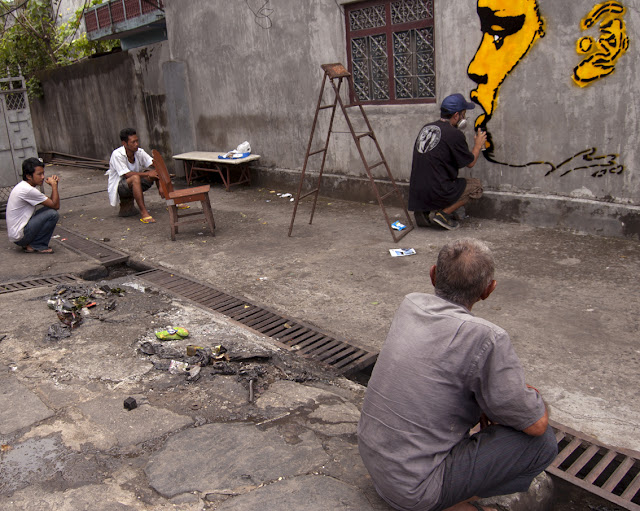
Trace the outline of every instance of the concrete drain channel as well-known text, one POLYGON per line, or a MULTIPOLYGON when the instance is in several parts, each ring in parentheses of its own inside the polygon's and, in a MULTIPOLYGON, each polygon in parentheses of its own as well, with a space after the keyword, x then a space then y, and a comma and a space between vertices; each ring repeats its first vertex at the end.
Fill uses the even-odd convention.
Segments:
POLYGON ((71 284, 80 280, 79 278, 71 274, 61 274, 52 276, 42 277, 25 280, 19 280, 0 283, 0 294, 42 287, 54 286, 60 284, 71 284))
MULTIPOLYGON (((282 316, 264 307, 255 305, 242 298, 229 295, 220 291, 209 285, 161 268, 153 268, 136 274, 136 276, 176 296, 180 296, 203 308, 221 313, 234 320, 273 339, 286 349, 334 370, 338 374, 351 377, 372 366, 377 358, 377 354, 359 348, 320 331, 313 327, 295 319, 282 316)), ((104 266, 114 266, 128 261, 128 255, 58 225, 55 232, 59 237, 55 241, 72 250, 91 257, 104 266)))
POLYGON ((558 455, 547 471, 553 475, 577 486, 613 503, 622 508, 632 511, 640 511, 640 452, 607 446, 590 437, 550 420, 558 442, 558 455))
MULTIPOLYGON (((278 345, 331 368, 336 373, 349 378, 373 367, 378 354, 368 352, 322 332, 300 321, 282 316, 275 312, 218 290, 211 286, 161 268, 152 268, 133 274, 150 284, 189 301, 200 307, 220 313, 248 327, 274 339, 278 345)), ((558 442, 559 454, 547 471, 557 477, 629 511, 640 511, 640 452, 608 446, 600 443, 595 439, 550 420, 558 442)), ((112 266, 127 262, 128 255, 59 226, 55 232, 61 236, 57 241, 70 249, 94 258, 104 266, 112 266)), ((71 274, 66 274, 0 283, 0 294, 79 281, 78 277, 71 274)))
POLYGON ((282 346, 303 356, 330 367, 340 375, 351 376, 375 363, 377 355, 323 333, 311 326, 296 320, 282 316, 268 309, 252 304, 245 300, 222 292, 208 285, 160 268, 155 268, 135 274, 140 278, 173 294, 189 300, 201 307, 221 313, 234 320, 275 340, 282 346))

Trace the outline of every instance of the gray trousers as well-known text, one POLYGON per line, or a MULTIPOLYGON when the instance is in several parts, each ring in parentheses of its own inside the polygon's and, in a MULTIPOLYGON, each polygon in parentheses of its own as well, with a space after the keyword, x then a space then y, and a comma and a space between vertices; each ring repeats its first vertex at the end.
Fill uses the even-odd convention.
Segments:
POLYGON ((446 459, 442 491, 439 503, 432 511, 440 511, 474 496, 483 498, 527 491, 533 479, 551 464, 557 455, 557 443, 552 428, 548 427, 544 435, 535 437, 508 427, 497 425, 492 425, 471 436, 466 437, 454 447, 446 459))

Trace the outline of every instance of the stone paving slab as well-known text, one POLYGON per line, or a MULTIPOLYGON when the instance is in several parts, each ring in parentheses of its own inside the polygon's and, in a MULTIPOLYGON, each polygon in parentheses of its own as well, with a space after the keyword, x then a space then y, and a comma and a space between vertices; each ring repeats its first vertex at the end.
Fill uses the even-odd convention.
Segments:
POLYGON ((262 484, 272 482, 280 478, 309 473, 321 467, 328 459, 320 441, 311 433, 302 434, 298 437, 300 441, 295 445, 287 444, 276 427, 262 430, 254 425, 245 423, 217 423, 183 431, 171 437, 159 453, 152 456, 145 470, 151 486, 165 497, 172 497, 179 494, 193 491, 230 494, 243 493, 262 484))
POLYGON ((114 444, 120 447, 130 448, 136 445, 162 436, 168 433, 179 430, 193 423, 193 418, 177 414, 165 409, 143 404, 134 409, 129 411, 124 408, 123 401, 128 397, 127 393, 110 396, 106 395, 79 405, 79 408, 85 416, 98 427, 103 434, 108 434, 114 444))
POLYGON ((52 416, 53 412, 47 408, 37 395, 28 389, 16 379, 12 377, 2 377, 0 380, 0 411, 0 434, 5 435, 9 434, 48 418, 52 416))
POLYGON ((317 475, 307 475, 276 482, 258 489, 248 494, 231 498, 218 507, 217 511, 233 511, 278 510, 294 510, 317 511, 338 510, 369 511, 374 509, 364 495, 356 489, 336 479, 330 477, 317 475))

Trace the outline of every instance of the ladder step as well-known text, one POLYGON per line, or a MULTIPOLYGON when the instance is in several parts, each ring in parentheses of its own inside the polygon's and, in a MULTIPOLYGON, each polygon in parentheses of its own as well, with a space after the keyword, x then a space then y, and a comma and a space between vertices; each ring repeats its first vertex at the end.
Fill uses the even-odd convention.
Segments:
POLYGON ((369 170, 370 170, 381 165, 387 164, 386 163, 386 161, 382 160, 378 162, 370 166, 369 165, 369 170))
POLYGON ((365 137, 368 136, 372 138, 373 138, 373 133, 371 132, 367 132, 356 136, 357 139, 360 139, 365 137))
POLYGON ((329 105, 323 105, 319 107, 318 106, 318 110, 328 109, 330 108, 334 108, 335 105, 333 104, 329 105))
POLYGON ((390 196, 395 194, 397 190, 395 189, 394 189, 382 196, 380 200, 383 201, 390 196))
POLYGON ((308 192, 307 193, 300 196, 299 199, 300 200, 314 193, 316 193, 319 191, 319 187, 308 192))
POLYGON ((348 108, 358 107, 360 105, 358 104, 345 104, 344 107, 345 109, 348 108))
POLYGON ((325 148, 312 152, 310 152, 309 155, 310 156, 317 154, 322 153, 326 151, 326 148, 325 148))

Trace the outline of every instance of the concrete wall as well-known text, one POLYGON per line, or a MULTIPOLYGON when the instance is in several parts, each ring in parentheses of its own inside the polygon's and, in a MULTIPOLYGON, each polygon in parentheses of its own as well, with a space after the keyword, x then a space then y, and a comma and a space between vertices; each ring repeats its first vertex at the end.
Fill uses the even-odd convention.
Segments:
POLYGON ((149 151, 154 147, 164 154, 171 154, 161 65, 166 59, 167 48, 163 42, 134 51, 116 53, 94 59, 89 59, 77 64, 43 73, 39 76, 43 85, 43 97, 30 100, 39 151, 55 151, 104 159, 108 159, 113 149, 120 145, 119 132, 124 126, 137 128, 142 147, 149 151))
MULTIPOLYGON (((141 130, 143 148, 155 144, 169 154, 193 150, 230 150, 246 139, 262 158, 257 180, 292 186, 299 180, 322 76, 321 63, 346 62, 345 22, 342 7, 351 0, 273 0, 269 1, 175 0, 166 2, 168 41, 144 49, 81 64, 78 71, 60 70, 47 76, 44 103, 34 105, 34 115, 55 113, 64 126, 82 126, 82 132, 70 138, 64 130, 39 129, 38 147, 64 148, 82 154, 108 154, 122 124, 134 124, 141 130)), ((482 35, 476 0, 435 1, 437 101, 456 91, 469 97, 477 85, 467 74, 469 64, 499 84, 495 102, 483 100, 468 116, 473 121, 490 112, 490 120, 482 125, 490 132, 493 146, 472 170, 464 169, 462 175, 482 178, 488 193, 470 210, 479 216, 488 215, 612 235, 640 237, 640 182, 636 143, 640 130, 637 104, 639 0, 625 1, 626 13, 616 16, 618 41, 626 30, 630 46, 608 62, 614 72, 583 87, 572 80, 573 69, 590 56, 576 53, 576 42, 585 35, 598 39, 600 17, 592 28, 583 31, 580 24, 594 6, 595 0, 554 1, 550 0, 492 0, 494 8, 520 9, 526 19, 524 29, 496 44, 492 38, 481 46, 482 35), (531 24, 539 18, 544 32, 522 46, 531 24), (492 46, 502 51, 487 55, 492 46), (591 222, 599 214, 602 221, 591 222)), ((371 106, 365 107, 394 176, 404 185, 409 179, 414 138, 423 124, 439 118, 437 104, 371 106)), ((348 134, 335 134, 330 145, 323 193, 362 199, 373 197, 354 143, 348 134)), ((318 158, 309 163, 312 171, 320 167, 318 158)), ((335 130, 347 131, 340 119, 335 130)), ((466 132, 471 142, 472 128, 466 132)))
MULTIPOLYGON (((640 182, 637 162, 638 115, 635 97, 638 80, 638 47, 634 40, 639 20, 637 0, 625 2, 626 12, 619 17, 630 39, 629 49, 612 62, 615 72, 582 88, 572 80, 573 69, 587 56, 576 53, 576 42, 585 35, 598 39, 600 17, 589 31, 579 25, 594 6, 594 1, 555 2, 551 0, 508 2, 495 1, 496 9, 504 4, 531 15, 537 5, 545 36, 536 38, 525 53, 509 46, 516 36, 502 48, 510 65, 506 70, 479 56, 475 63, 489 75, 504 74, 487 127, 495 147, 473 170, 462 173, 483 179, 489 192, 484 200, 494 201, 484 209, 505 213, 497 203, 505 198, 531 194, 546 208, 551 208, 551 219, 539 222, 591 231, 588 217, 572 216, 556 209, 556 197, 580 199, 580 211, 591 201, 594 209, 600 208, 599 201, 616 204, 629 214, 638 216, 640 201, 640 182)), ((293 0, 271 1, 269 18, 256 17, 244 2, 190 0, 166 5, 171 59, 186 62, 191 89, 191 104, 195 125, 194 149, 207 150, 231 149, 245 139, 251 142, 253 150, 263 155, 262 164, 281 174, 301 169, 322 74, 319 64, 346 60, 344 19, 339 3, 332 0, 301 2, 293 0)), ((467 96, 478 85, 467 76, 467 66, 473 61, 481 41, 480 21, 474 0, 435 1, 437 101, 458 90, 467 96)), ((436 105, 367 106, 368 114, 395 177, 403 182, 409 179, 413 141, 422 124, 440 116, 436 105)), ((363 177, 364 171, 349 135, 336 134, 332 142, 326 170, 339 176, 363 177)), ((615 220, 605 232, 629 236, 629 226, 615 220)), ((328 187, 344 188, 345 179, 327 180, 328 187)), ((484 113, 480 105, 469 116, 472 120, 484 113)), ((355 183, 368 187, 367 180, 355 183)), ((537 214, 528 215, 535 223, 537 214)), ((312 160, 311 169, 320 164, 312 160)))

